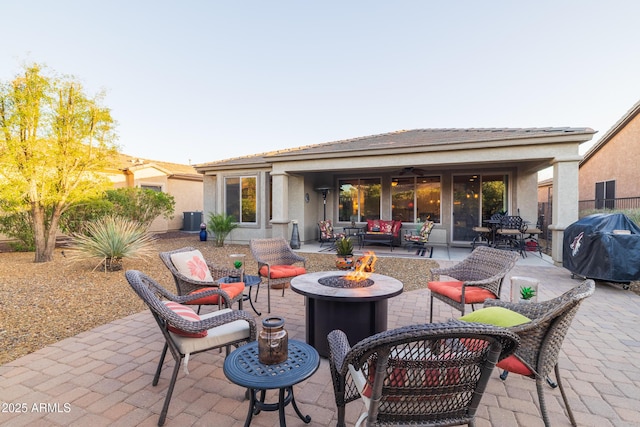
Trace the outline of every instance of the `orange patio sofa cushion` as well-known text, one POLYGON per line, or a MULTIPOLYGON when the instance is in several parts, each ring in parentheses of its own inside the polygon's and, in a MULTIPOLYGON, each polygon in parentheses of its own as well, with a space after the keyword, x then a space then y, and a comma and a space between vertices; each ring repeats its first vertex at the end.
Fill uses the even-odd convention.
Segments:
MULTIPOLYGON (((447 282, 433 281, 428 283, 428 288, 433 292, 447 297, 454 301, 461 302, 462 300, 462 288, 463 282, 459 281, 449 281, 447 282)), ((496 299, 496 296, 491 292, 483 288, 471 286, 467 286, 465 289, 465 304, 471 304, 482 303, 487 299, 496 299)))
MULTIPOLYGON (((235 282, 233 283, 224 283, 220 284, 220 289, 225 291, 229 296, 232 299, 239 295, 244 291, 245 285, 243 282, 235 282)), ((189 302, 190 305, 213 305, 218 304, 219 295, 211 295, 205 297, 194 300, 189 302)), ((188 295, 191 295, 207 291, 207 290, 216 289, 218 288, 206 287, 192 292, 188 295)))
MULTIPOLYGON (((306 269, 303 267, 291 265, 273 265, 270 269, 270 278, 273 279, 293 277, 306 273, 306 269)), ((267 266, 263 266, 259 272, 260 275, 265 277, 269 274, 269 270, 267 266)))

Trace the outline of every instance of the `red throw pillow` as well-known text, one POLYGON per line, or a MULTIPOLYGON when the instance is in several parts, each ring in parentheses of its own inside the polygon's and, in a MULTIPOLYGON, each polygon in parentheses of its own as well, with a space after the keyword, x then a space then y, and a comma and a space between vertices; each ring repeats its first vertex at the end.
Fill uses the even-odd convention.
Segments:
MULTIPOLYGON (((190 307, 171 301, 165 301, 164 304, 172 311, 184 319, 195 322, 201 320, 200 316, 196 313, 190 307)), ((168 329, 177 335, 194 338, 201 338, 207 336, 207 330, 195 333, 187 332, 180 329, 169 324, 168 329)))
MULTIPOLYGON (((460 380, 460 370, 456 367, 450 367, 446 368, 425 368, 424 375, 423 385, 427 387, 436 387, 457 384, 460 380)), ((385 380, 384 387, 401 388, 409 381, 409 374, 418 375, 417 368, 408 368, 412 364, 421 362, 419 361, 390 360, 389 363, 395 365, 389 376, 385 380)), ((364 386, 362 394, 368 398, 372 397, 372 391, 376 368, 376 361, 374 356, 369 362, 368 375, 368 379, 364 386)), ((451 353, 446 353, 439 356, 432 356, 434 361, 438 359, 450 359, 455 355, 451 353)))

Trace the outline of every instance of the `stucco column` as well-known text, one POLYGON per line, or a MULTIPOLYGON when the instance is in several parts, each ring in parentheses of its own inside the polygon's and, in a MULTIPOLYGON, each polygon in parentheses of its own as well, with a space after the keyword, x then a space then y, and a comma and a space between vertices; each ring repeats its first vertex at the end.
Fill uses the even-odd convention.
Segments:
POLYGON ((289 177, 286 173, 276 172, 272 172, 272 212, 273 216, 271 221, 272 227, 272 237, 282 237, 288 240, 288 230, 289 222, 288 213, 289 209, 288 204, 289 199, 288 194, 288 181, 289 177))
POLYGON ((556 159, 553 165, 553 188, 552 211, 552 222, 549 228, 552 232, 552 258, 555 264, 562 265, 563 247, 563 239, 564 231, 569 225, 578 220, 579 211, 578 206, 579 161, 581 160, 582 156, 578 156, 569 158, 556 159))

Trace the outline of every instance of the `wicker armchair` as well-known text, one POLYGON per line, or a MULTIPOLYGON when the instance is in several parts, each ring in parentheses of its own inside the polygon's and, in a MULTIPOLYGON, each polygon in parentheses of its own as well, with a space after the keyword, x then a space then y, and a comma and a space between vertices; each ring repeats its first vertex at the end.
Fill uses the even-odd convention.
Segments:
POLYGON ((432 276, 445 275, 455 279, 455 281, 444 282, 440 281, 434 281, 427 283, 430 290, 430 324, 433 320, 433 303, 435 298, 459 310, 464 316, 466 304, 471 304, 473 309, 475 304, 483 303, 488 298, 499 299, 502 285, 505 277, 515 265, 519 257, 517 253, 482 246, 476 248, 468 257, 451 267, 430 269, 432 276))
POLYGON ((361 397, 367 411, 360 416, 357 426, 367 417, 367 425, 400 425, 447 426, 465 424, 473 425, 477 409, 496 362, 512 354, 518 343, 518 336, 504 328, 452 320, 444 323, 414 325, 383 332, 364 339, 351 347, 345 334, 339 330, 334 330, 328 335, 330 354, 330 369, 332 377, 338 414, 337 427, 345 427, 345 405, 361 397))
POLYGON ((497 365, 507 371, 500 377, 506 380, 506 372, 515 372, 535 379, 540 406, 545 426, 550 426, 543 392, 545 379, 552 387, 557 385, 546 379, 553 369, 564 402, 568 416, 573 426, 577 426, 561 381, 558 363, 558 357, 564 338, 579 307, 583 300, 595 292, 595 282, 589 279, 555 299, 536 303, 515 303, 503 301, 489 300, 485 301, 485 307, 494 306, 499 306, 518 312, 532 321, 508 329, 520 336, 520 345, 513 355, 497 365))
MULTIPOLYGON (((197 251, 192 247, 185 247, 183 248, 159 253, 160 258, 171 273, 174 279, 176 286, 178 295, 183 296, 201 292, 210 288, 217 288, 221 286, 216 281, 231 274, 233 269, 221 267, 205 260, 206 265, 212 277, 212 281, 198 280, 193 277, 189 277, 179 271, 172 259, 172 255, 197 251)), ((240 287, 230 286, 226 284, 221 288, 229 295, 230 304, 242 301, 244 286, 240 287)), ((193 305, 198 305, 198 314, 202 305, 213 305, 222 306, 222 301, 214 295, 207 299, 198 299, 194 300, 193 305)), ((228 304, 227 307, 232 307, 228 304)))
MULTIPOLYGON (((165 343, 152 384, 157 386, 166 354, 169 349, 175 361, 175 363, 158 423, 162 427, 166 418, 171 398, 181 363, 186 370, 190 355, 218 348, 225 348, 228 355, 230 345, 236 346, 256 340, 256 325, 252 315, 243 311, 226 309, 208 313, 199 318, 190 308, 179 305, 188 303, 197 296, 177 296, 171 293, 145 274, 134 270, 128 270, 125 275, 131 287, 150 309, 165 339, 165 343), (194 320, 188 320, 179 314, 183 308, 192 311, 194 320), (166 301, 176 303, 173 308, 166 301), (179 311, 174 311, 176 305, 179 311)), ((227 298, 225 293, 218 289, 211 289, 204 293, 218 293, 220 298, 227 298)))
MULTIPOLYGON (((250 242, 250 248, 253 256, 258 264, 258 275, 267 279, 268 311, 270 314, 270 290, 273 285, 282 285, 282 296, 284 296, 286 285, 295 276, 306 273, 306 259, 294 253, 284 238, 273 238, 271 239, 252 239, 250 242), (302 263, 302 267, 295 266, 296 263, 302 263)), ((257 300, 260 285, 257 286, 255 301, 257 300)))

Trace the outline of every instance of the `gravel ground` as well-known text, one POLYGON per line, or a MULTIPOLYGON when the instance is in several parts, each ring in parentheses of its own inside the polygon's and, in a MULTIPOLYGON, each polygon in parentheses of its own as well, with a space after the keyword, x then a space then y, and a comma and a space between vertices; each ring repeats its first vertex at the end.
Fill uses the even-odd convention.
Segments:
MULTIPOLYGON (((53 261, 48 263, 33 263, 34 253, 0 252, 0 365, 6 363, 58 341, 112 321, 145 310, 144 305, 129 287, 122 271, 107 273, 95 268, 98 262, 73 262, 64 256, 64 249, 56 249, 53 261)), ((190 246, 198 248, 208 260, 224 265, 230 263, 228 255, 234 253, 247 253, 245 265, 246 271, 257 271, 257 266, 250 253, 248 245, 226 245, 222 248, 213 247, 212 242, 200 242, 195 234, 172 233, 160 236, 154 244, 159 252, 190 246)), ((435 261, 428 259, 388 258, 378 258, 376 272, 394 277, 404 283, 406 292, 424 287, 428 280, 429 268, 438 265, 435 261)), ((169 272, 157 256, 152 258, 124 260, 124 268, 141 270, 175 293, 175 286, 169 272)), ((307 270, 311 272, 335 269, 335 254, 302 253, 307 259, 307 270)))

